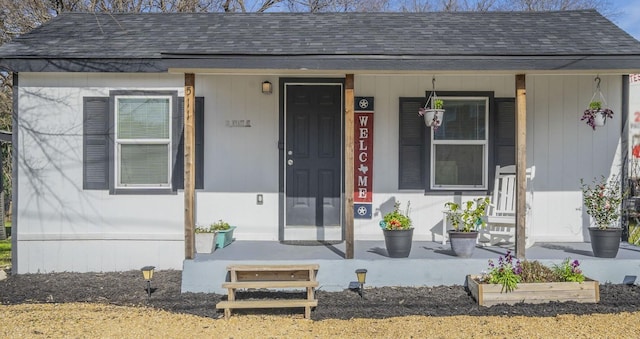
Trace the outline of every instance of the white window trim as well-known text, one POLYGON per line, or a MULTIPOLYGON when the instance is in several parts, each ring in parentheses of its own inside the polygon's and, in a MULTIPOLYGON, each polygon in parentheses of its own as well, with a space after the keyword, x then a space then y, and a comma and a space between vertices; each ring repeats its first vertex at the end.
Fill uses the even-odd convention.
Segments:
POLYGON ((480 97, 476 96, 449 96, 445 97, 437 97, 443 101, 450 100, 485 100, 485 140, 435 140, 433 128, 429 128, 430 141, 430 156, 429 163, 430 173, 429 184, 430 190, 451 190, 480 191, 488 189, 488 157, 489 137, 490 133, 489 129, 490 113, 489 103, 490 98, 485 96, 480 97), (435 185, 435 151, 436 145, 483 145, 483 185, 435 185))
POLYGON ((116 189, 162 189, 171 188, 172 168, 171 158, 172 154, 172 130, 173 132, 172 119, 173 99, 171 95, 116 95, 114 98, 114 155, 114 162, 115 185, 116 189), (164 98, 168 99, 169 103, 168 119, 169 123, 169 133, 167 139, 118 139, 118 132, 119 108, 118 102, 120 98, 133 99, 153 99, 164 98), (167 145, 167 182, 160 184, 137 184, 133 185, 121 183, 121 173, 120 169, 121 157, 120 144, 156 145, 161 144, 167 145))

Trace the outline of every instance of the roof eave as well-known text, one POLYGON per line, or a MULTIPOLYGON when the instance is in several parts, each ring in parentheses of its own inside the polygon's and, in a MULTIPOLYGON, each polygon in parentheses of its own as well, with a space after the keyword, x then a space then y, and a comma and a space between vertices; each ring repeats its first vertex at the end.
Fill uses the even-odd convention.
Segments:
POLYGON ((544 72, 559 73, 600 72, 626 74, 640 72, 640 55, 571 55, 549 56, 470 56, 466 55, 450 56, 400 56, 334 55, 328 56, 288 55, 248 56, 226 55, 187 57, 177 57, 157 59, 144 59, 124 58, 120 59, 66 58, 47 59, 37 58, 8 58, 0 59, 0 68, 16 72, 59 72, 160 73, 185 69, 213 70, 217 72, 242 73, 261 71, 265 73, 272 73, 276 70, 291 72, 322 72, 333 71, 361 73, 371 73, 454 72, 480 72, 489 71, 503 73, 537 73, 544 72))

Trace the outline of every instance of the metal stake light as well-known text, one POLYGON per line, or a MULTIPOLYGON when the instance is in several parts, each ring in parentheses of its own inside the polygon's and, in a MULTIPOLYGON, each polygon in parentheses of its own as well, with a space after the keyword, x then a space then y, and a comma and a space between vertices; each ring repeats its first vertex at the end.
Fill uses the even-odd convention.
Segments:
POLYGON ((146 289, 147 289, 148 296, 148 300, 150 300, 151 292, 151 287, 150 283, 154 273, 155 266, 146 266, 141 269, 143 276, 144 280, 146 280, 147 285, 146 289))
POLYGON ((359 293, 362 299, 364 297, 363 295, 364 293, 363 286, 366 281, 366 276, 367 270, 365 269, 357 269, 355 272, 357 276, 358 283, 360 284, 359 293))

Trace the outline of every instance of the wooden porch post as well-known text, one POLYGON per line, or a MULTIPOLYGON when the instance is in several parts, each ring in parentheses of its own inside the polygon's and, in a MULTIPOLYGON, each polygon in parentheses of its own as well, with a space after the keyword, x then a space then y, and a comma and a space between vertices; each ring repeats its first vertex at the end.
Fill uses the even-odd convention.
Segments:
POLYGON ((517 74, 515 79, 516 91, 516 244, 515 249, 517 258, 525 258, 526 228, 526 74, 517 74))
POLYGON ((195 75, 191 73, 185 73, 184 104, 184 223, 185 245, 185 259, 193 259, 194 255, 195 235, 194 236, 195 226, 195 130, 195 75))
POLYGON ((345 81, 345 169, 344 173, 345 177, 345 234, 346 248, 345 259, 354 259, 354 132, 354 74, 347 74, 345 81))

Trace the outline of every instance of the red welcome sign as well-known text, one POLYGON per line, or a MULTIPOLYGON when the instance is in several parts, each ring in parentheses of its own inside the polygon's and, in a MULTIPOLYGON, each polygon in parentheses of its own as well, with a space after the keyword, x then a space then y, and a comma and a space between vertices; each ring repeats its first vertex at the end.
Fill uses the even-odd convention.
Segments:
POLYGON ((355 97, 354 126, 355 130, 354 137, 354 203, 372 203, 373 159, 373 128, 374 124, 373 97, 355 97))

